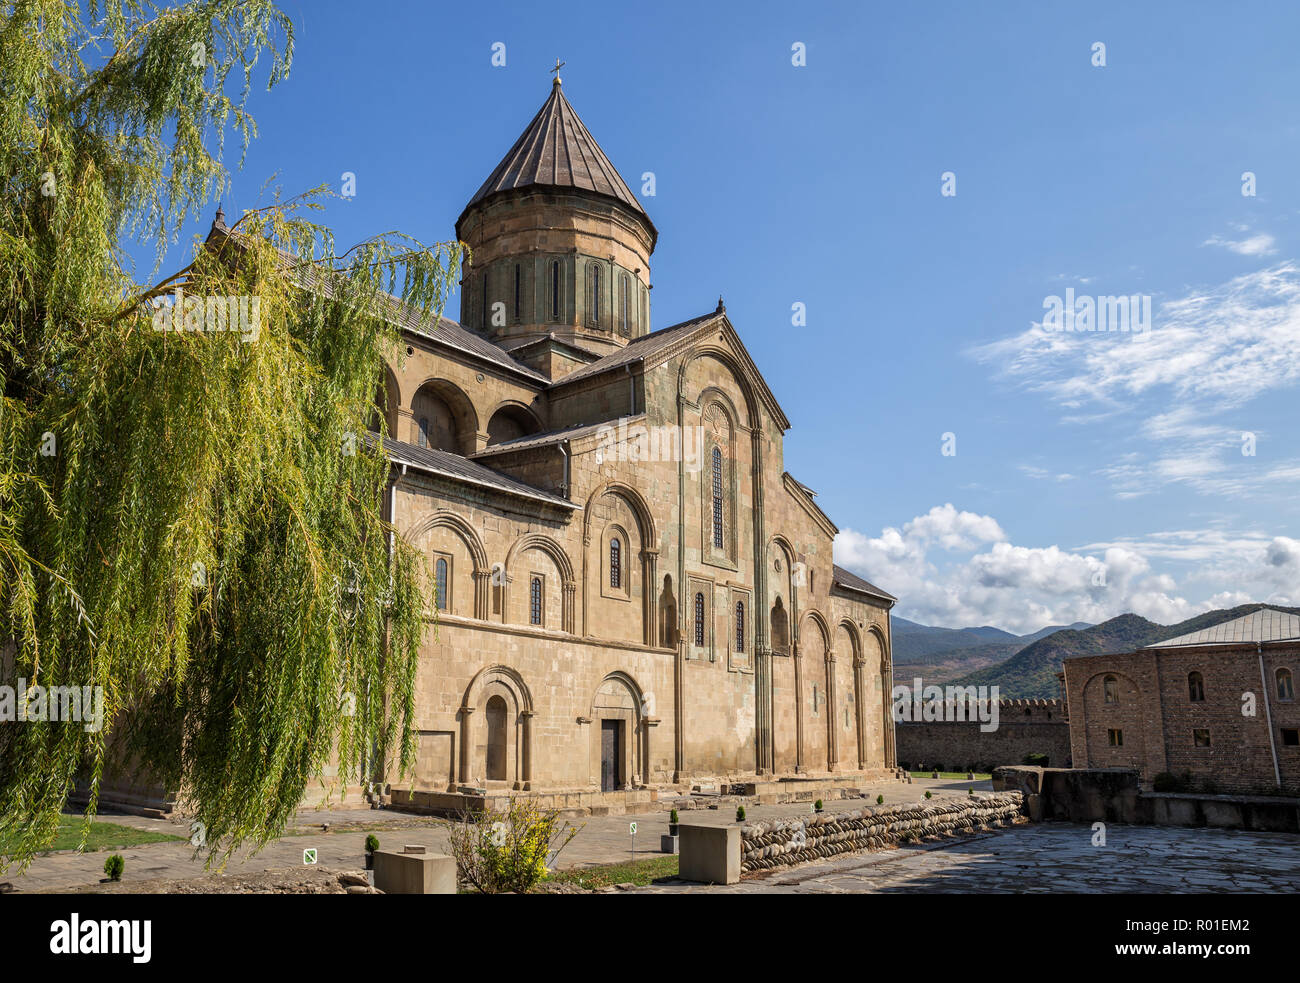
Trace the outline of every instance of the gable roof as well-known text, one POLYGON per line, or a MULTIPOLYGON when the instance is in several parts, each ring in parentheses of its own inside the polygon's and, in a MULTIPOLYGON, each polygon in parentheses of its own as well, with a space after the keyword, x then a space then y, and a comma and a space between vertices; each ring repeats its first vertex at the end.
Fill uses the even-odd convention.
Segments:
POLYGON ((725 307, 720 303, 714 311, 633 339, 626 346, 566 375, 550 384, 549 389, 554 390, 613 371, 623 370, 625 366, 639 363, 644 371, 657 366, 688 347, 697 334, 702 335, 711 330, 721 329, 731 344, 739 361, 754 383, 758 398, 765 404, 782 431, 790 429, 790 423, 726 315, 725 307))
MULTIPOLYGON (((581 506, 566 499, 530 485, 457 454, 446 451, 425 448, 386 437, 383 441, 384 454, 391 462, 404 465, 429 474, 480 487, 499 493, 543 503, 572 511, 581 511, 581 506)), ((368 448, 378 446, 378 435, 369 431, 364 439, 368 448)))
POLYGON ((1198 646, 1236 644, 1246 644, 1300 640, 1300 615, 1291 614, 1271 608, 1265 607, 1252 613, 1211 627, 1145 646, 1149 649, 1159 649, 1198 646))
POLYGON ((535 186, 546 188, 575 188, 612 198, 631 209, 649 225, 653 234, 658 236, 645 210, 585 126, 563 94, 560 81, 556 77, 549 97, 514 144, 467 204, 461 218, 477 203, 499 192, 535 186))
POLYGON ((897 601, 897 598, 844 568, 833 563, 832 572, 833 585, 852 591, 869 595, 878 599, 892 603, 897 601))

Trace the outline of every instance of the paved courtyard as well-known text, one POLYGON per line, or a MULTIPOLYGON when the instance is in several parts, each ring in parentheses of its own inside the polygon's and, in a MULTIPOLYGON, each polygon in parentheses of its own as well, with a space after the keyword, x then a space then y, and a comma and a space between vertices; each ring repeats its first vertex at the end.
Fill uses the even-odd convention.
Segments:
MULTIPOLYGON (((632 893, 1054 893, 1299 892, 1300 888, 1300 835, 1142 826, 1108 826, 1105 846, 1094 846, 1091 826, 1049 823, 1005 828, 988 833, 874 853, 861 853, 749 879, 726 888, 665 881, 632 893)), ((445 852, 447 835, 444 821, 392 811, 348 808, 299 812, 291 832, 258 852, 240 851, 225 869, 233 877, 302 864, 304 848, 316 848, 320 864, 338 870, 361 866, 364 837, 372 830, 386 849, 414 843, 445 852)), ((583 827, 558 860, 561 868, 601 865, 633 859, 629 822, 637 822, 636 859, 659 856, 659 836, 667 831, 667 812, 571 819, 583 827)), ((23 875, 11 870, 0 877, 22 892, 69 890, 99 882, 106 852, 64 853, 37 858, 23 875)), ((163 842, 122 849, 128 881, 202 877, 203 862, 186 842, 163 842)), ((854 810, 874 803, 878 793, 889 803, 923 801, 926 790, 937 800, 990 789, 989 783, 919 779, 909 786, 891 783, 870 787, 866 799, 827 800, 829 812, 854 810)), ((188 837, 184 822, 104 815, 99 820, 188 837)), ((734 806, 720 803, 719 809, 682 810, 683 823, 734 824, 734 806)), ((746 806, 751 821, 808 814, 811 806, 806 804, 746 806)))
POLYGON ((1294 894, 1300 891, 1300 837, 1293 834, 1146 826, 1107 826, 1105 846, 1093 846, 1093 827, 1080 824, 1046 823, 1018 826, 943 843, 863 854, 798 867, 724 887, 669 882, 640 889, 637 893, 740 893, 745 894, 938 893, 1019 894, 1077 893, 1100 894, 1263 893, 1294 894))

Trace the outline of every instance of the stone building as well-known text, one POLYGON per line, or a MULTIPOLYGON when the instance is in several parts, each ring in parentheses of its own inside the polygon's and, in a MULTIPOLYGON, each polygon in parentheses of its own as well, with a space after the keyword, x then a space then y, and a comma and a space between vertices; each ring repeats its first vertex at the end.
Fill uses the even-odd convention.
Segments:
POLYGON ((790 424, 722 305, 682 323, 653 330, 650 265, 659 230, 566 100, 557 77, 547 101, 464 209, 454 230, 472 250, 463 270, 460 323, 406 324, 407 357, 387 373, 382 395, 393 474, 389 503, 396 527, 429 558, 429 629, 417 678, 419 753, 414 780, 392 781, 395 802, 430 808, 452 808, 456 796, 524 790, 573 805, 616 804, 657 787, 742 778, 878 779, 894 774, 889 613, 895 598, 832 563, 833 522, 819 509, 814 492, 783 469, 783 441, 790 424))
POLYGON ((1149 785, 1157 775, 1168 773, 1203 789, 1258 794, 1300 794, 1300 706, 1296 704, 1294 675, 1300 668, 1300 616, 1265 607, 1255 612, 1208 629, 1170 639, 1130 653, 1066 659, 1064 665, 1074 767, 1083 768, 1128 767, 1138 768, 1143 783, 1149 785))

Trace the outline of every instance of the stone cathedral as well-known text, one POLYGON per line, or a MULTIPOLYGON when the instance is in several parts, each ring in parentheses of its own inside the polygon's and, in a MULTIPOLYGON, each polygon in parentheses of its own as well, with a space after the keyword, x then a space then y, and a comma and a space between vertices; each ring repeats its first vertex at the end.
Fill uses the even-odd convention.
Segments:
POLYGON ((380 396, 393 472, 389 504, 396 526, 429 559, 429 625, 417 679, 419 750, 414 782, 392 776, 393 804, 440 810, 494 793, 526 791, 565 807, 620 806, 670 786, 789 778, 869 780, 896 774, 891 714, 890 595, 832 563, 833 524, 816 503, 815 492, 783 469, 783 439, 790 424, 722 306, 676 325, 653 329, 650 262, 659 234, 651 219, 567 101, 558 76, 545 103, 463 210, 454 231, 472 250, 462 272, 460 321, 405 325, 407 357, 388 371, 380 396))

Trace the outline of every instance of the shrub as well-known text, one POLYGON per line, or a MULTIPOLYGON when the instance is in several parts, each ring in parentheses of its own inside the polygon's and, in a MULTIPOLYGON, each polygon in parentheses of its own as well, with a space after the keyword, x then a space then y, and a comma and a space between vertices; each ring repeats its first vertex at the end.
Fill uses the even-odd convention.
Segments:
POLYGON ((968 788, 968 796, 974 796, 974 791, 973 787, 969 787, 971 788, 968 788))
POLYGON ((670 812, 669 823, 675 825, 679 823, 679 817, 678 812, 674 807, 670 812))
POLYGON ((883 794, 879 794, 876 801, 878 806, 884 804, 884 798, 883 794))
POLYGON ((823 809, 823 800, 817 799, 814 804, 814 807, 817 812, 821 812, 823 809))
POLYGON ((548 867, 582 827, 561 820, 557 810, 543 811, 530 802, 518 800, 506 811, 491 810, 470 814, 463 814, 459 822, 450 826, 449 847, 457 865, 458 875, 463 882, 486 894, 525 893, 546 875, 548 867))
POLYGON ((113 881, 120 881, 123 873, 125 864, 124 859, 121 854, 112 854, 106 860, 103 868, 107 877, 113 881))
POLYGON ((365 853, 374 853, 379 847, 379 840, 375 835, 371 834, 365 838, 365 853))
POLYGON ((1161 772, 1154 776, 1152 782, 1152 787, 1155 792, 1175 792, 1181 790, 1181 782, 1175 775, 1169 772, 1161 772))
POLYGON ((736 818, 737 822, 744 822, 746 818, 746 814, 744 806, 742 805, 737 807, 736 814, 736 818))
POLYGON ((1049 754, 1044 753, 1030 753, 1025 755, 1023 762, 1025 765, 1041 767, 1048 767, 1050 760, 1049 754))
POLYGON ((930 799, 932 796, 931 792, 928 789, 924 794, 925 799, 930 799))

